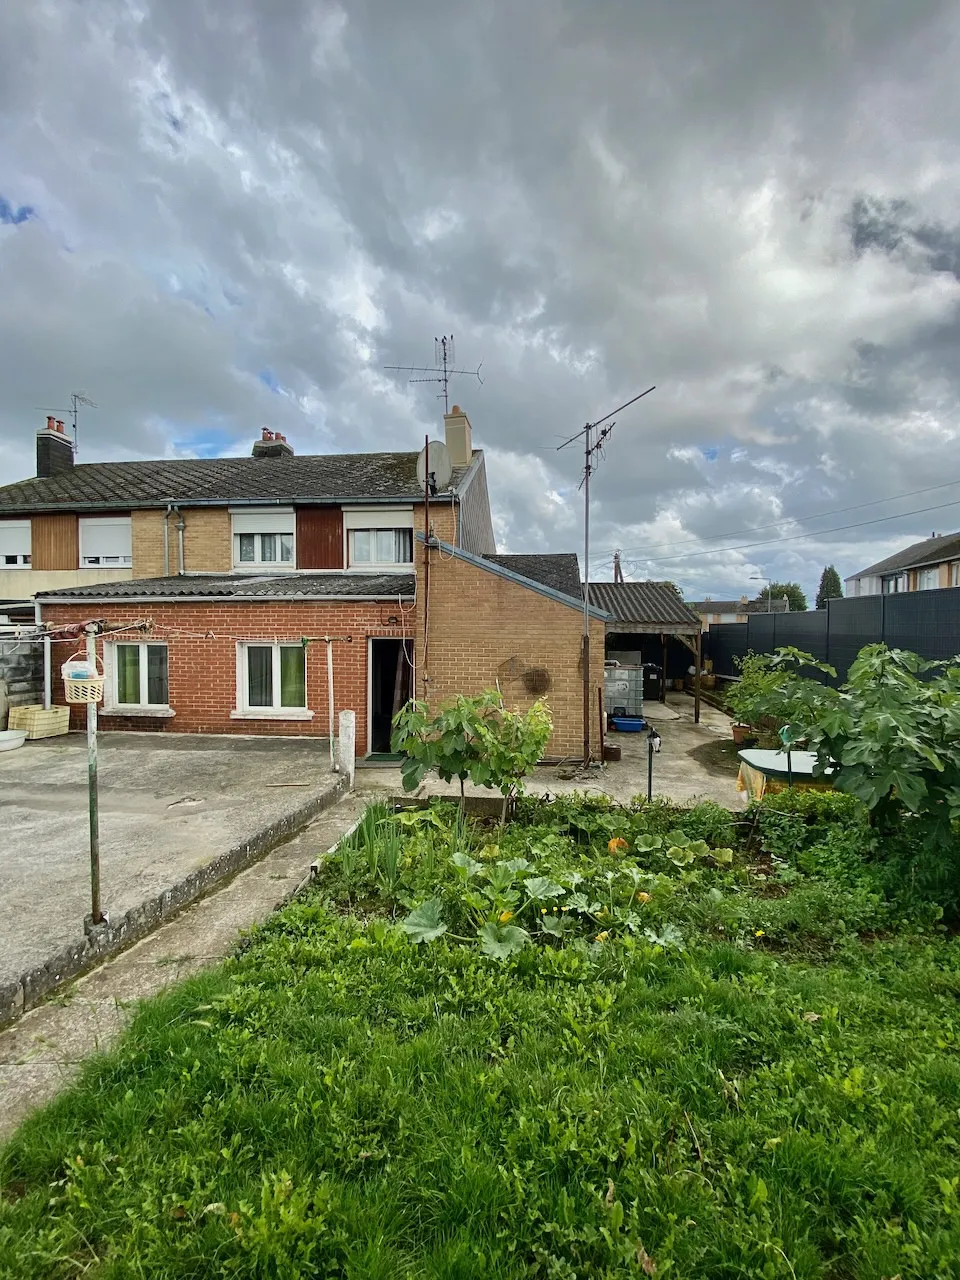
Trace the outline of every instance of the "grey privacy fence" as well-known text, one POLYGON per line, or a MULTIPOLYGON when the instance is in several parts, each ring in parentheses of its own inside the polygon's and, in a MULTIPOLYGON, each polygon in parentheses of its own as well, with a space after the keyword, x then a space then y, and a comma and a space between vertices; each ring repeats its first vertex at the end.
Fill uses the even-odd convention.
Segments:
POLYGON ((890 595, 830 600, 827 609, 787 614, 751 614, 747 622, 713 625, 705 636, 705 650, 719 675, 737 675, 736 659, 748 652, 769 653, 782 646, 795 646, 836 667, 840 683, 860 650, 867 644, 883 642, 893 648, 908 649, 928 659, 948 659, 960 654, 960 587, 890 595))

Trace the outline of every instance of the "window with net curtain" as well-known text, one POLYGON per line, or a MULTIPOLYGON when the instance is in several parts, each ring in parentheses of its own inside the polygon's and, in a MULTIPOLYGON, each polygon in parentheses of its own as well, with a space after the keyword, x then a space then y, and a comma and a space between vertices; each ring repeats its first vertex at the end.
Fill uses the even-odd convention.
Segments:
POLYGON ((413 532, 411 528, 386 528, 384 529, 355 529, 350 531, 350 565, 360 565, 410 564, 413 560, 413 532))
POLYGON ((244 693, 247 710, 266 710, 301 709, 306 707, 305 651, 302 645, 263 645, 249 644, 244 647, 244 693))
POLYGON ((166 644, 141 643, 113 645, 114 689, 114 701, 117 706, 151 706, 164 707, 168 705, 168 653, 166 644))

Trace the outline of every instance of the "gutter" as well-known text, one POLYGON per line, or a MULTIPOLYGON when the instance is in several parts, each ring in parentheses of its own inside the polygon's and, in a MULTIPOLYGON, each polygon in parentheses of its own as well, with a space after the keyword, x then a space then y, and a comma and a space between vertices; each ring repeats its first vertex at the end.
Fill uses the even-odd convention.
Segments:
POLYGON ((391 594, 372 595, 324 595, 320 596, 295 594, 259 595, 234 594, 220 595, 177 594, 171 595, 63 597, 36 595, 37 606, 50 607, 58 605, 81 606, 105 605, 118 606, 125 604, 231 602, 274 603, 281 602, 323 604, 327 602, 392 603, 398 599, 410 601, 415 600, 415 595, 391 594))
MULTIPOLYGON (((302 495, 281 497, 237 498, 222 497, 210 499, 188 498, 177 500, 177 507, 192 508, 221 507, 330 506, 347 508, 353 506, 404 506, 422 502, 422 494, 405 494, 339 497, 302 495)), ((130 512, 136 510, 161 510, 172 504, 170 499, 153 500, 134 499, 123 502, 115 501, 85 501, 50 503, 25 503, 12 506, 0 506, 0 516, 7 518, 25 518, 34 513, 91 511, 130 512)), ((458 490, 449 489, 431 497, 442 499, 458 496, 458 490)))

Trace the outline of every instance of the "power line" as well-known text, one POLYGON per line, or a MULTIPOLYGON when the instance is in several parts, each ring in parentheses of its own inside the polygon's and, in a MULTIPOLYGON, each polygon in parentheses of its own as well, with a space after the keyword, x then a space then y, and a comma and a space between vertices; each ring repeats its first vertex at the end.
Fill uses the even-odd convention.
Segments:
POLYGON ((776 539, 770 539, 727 547, 708 548, 697 552, 689 552, 677 556, 659 557, 643 557, 646 561, 658 564, 687 559, 705 555, 714 555, 733 550, 738 550, 821 537, 825 535, 898 519, 941 510, 946 508, 960 505, 960 499, 954 501, 898 514, 807 533, 791 535, 776 539))
MULTIPOLYGON (((960 481, 955 480, 945 483, 841 508, 833 509, 810 515, 785 517, 781 520, 753 527, 716 535, 709 535, 699 538, 686 539, 680 542, 665 542, 657 544, 641 544, 619 549, 639 554, 665 547, 672 547, 721 540, 780 526, 784 523, 795 523, 824 518, 834 515, 895 501, 908 497, 938 491, 948 487, 955 487, 960 481)), ((610 559, 610 552, 597 554, 606 559, 610 559)))

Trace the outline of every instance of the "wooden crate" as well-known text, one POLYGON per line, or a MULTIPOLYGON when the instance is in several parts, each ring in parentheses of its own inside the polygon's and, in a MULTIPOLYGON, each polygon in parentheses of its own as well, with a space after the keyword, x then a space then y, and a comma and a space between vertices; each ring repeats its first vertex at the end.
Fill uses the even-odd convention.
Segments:
POLYGON ((56 706, 46 709, 41 705, 10 707, 7 727, 11 729, 26 730, 28 740, 32 740, 67 734, 69 730, 70 710, 68 706, 56 706))

